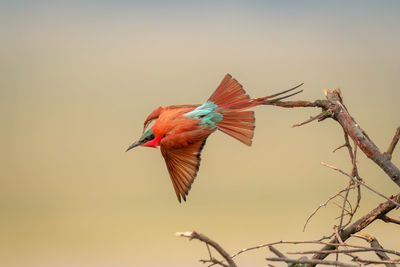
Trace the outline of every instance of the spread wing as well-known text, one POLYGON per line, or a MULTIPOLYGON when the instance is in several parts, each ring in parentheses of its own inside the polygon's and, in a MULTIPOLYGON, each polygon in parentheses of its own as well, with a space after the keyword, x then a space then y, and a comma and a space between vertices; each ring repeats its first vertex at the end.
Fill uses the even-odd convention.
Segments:
POLYGON ((202 131, 198 130, 172 137, 167 137, 162 140, 160 145, 161 151, 166 163, 170 177, 176 193, 179 203, 183 197, 184 202, 199 169, 201 158, 201 152, 206 142, 207 137, 216 129, 211 129, 206 131, 202 131), (183 142, 188 135, 191 135, 193 139, 189 142, 184 142, 177 145, 175 141, 179 140, 183 142))

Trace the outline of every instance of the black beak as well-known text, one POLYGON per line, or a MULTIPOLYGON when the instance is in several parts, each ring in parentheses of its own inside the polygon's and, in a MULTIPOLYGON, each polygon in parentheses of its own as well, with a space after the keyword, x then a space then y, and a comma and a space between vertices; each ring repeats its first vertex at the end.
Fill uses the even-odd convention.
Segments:
POLYGON ((126 151, 126 152, 132 149, 133 148, 134 148, 142 144, 143 143, 138 141, 136 142, 135 142, 128 147, 126 151))

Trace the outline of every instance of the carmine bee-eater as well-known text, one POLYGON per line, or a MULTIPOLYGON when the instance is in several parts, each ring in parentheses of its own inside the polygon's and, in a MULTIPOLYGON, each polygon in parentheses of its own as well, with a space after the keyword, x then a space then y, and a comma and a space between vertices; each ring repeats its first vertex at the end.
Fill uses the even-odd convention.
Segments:
POLYGON ((164 107, 159 107, 152 112, 147 118, 144 123, 143 134, 139 140, 128 147, 127 151, 138 146, 152 147, 156 148, 160 145, 161 153, 165 160, 171 180, 180 203, 182 197, 186 202, 186 198, 199 169, 201 157, 200 156, 202 150, 209 135, 218 129, 243 143, 249 146, 251 145, 255 127, 255 120, 254 111, 248 111, 247 109, 260 105, 271 104, 277 101, 291 96, 301 92, 299 91, 282 97, 274 98, 295 89, 302 85, 302 84, 288 90, 268 96, 259 98, 250 98, 246 93, 242 86, 231 75, 227 74, 209 99, 203 105, 175 105, 164 107), (147 130, 146 129, 152 120, 156 120, 152 127, 147 130))

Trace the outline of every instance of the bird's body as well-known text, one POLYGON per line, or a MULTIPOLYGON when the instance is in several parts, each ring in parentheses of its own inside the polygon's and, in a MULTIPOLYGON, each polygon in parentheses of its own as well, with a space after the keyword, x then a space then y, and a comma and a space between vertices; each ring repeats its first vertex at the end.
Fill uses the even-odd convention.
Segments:
POLYGON ((151 121, 155 120, 154 124, 151 128, 144 132, 139 141, 132 144, 127 150, 139 145, 151 147, 156 147, 160 146, 161 152, 165 160, 178 200, 181 201, 181 197, 185 200, 198 171, 200 163, 200 154, 209 135, 215 131, 219 130, 233 137, 247 145, 251 146, 255 125, 255 121, 254 112, 246 110, 252 107, 264 104, 269 104, 292 95, 279 98, 271 99, 276 96, 295 89, 296 87, 274 95, 266 97, 250 99, 239 83, 228 74, 227 74, 210 98, 203 105, 180 105, 176 106, 160 107, 155 110, 149 115, 144 123, 144 131, 151 121))

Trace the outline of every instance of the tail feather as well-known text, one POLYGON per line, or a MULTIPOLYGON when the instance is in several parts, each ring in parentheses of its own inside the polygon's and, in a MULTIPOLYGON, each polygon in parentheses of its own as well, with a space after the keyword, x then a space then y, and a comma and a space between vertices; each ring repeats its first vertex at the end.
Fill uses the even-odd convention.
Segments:
POLYGON ((305 83, 302 83, 294 87, 284 91, 268 96, 259 98, 254 98, 253 101, 259 103, 256 105, 262 105, 269 104, 288 98, 297 94, 301 93, 303 90, 298 91, 282 97, 276 98, 275 97, 289 92, 294 90, 303 85, 305 83))
POLYGON ((228 73, 221 82, 215 91, 208 100, 214 103, 217 107, 216 111, 222 115, 222 120, 217 123, 218 129, 223 132, 231 136, 245 144, 250 146, 254 135, 255 123, 254 111, 246 111, 246 109, 260 105, 270 104, 302 92, 300 91, 284 96, 276 98, 275 97, 279 96, 292 91, 302 85, 302 84, 290 89, 269 96, 258 98, 251 98, 246 93, 241 84, 234 79, 228 73))
POLYGON ((226 109, 231 109, 231 106, 240 103, 247 103, 252 102, 250 98, 246 93, 241 84, 236 81, 231 75, 227 74, 215 91, 208 100, 212 102, 217 105, 219 110, 226 109))
POLYGON ((219 126, 219 130, 229 135, 245 144, 249 146, 251 146, 252 142, 252 139, 254 135, 254 129, 250 131, 251 130, 242 129, 230 126, 223 123, 220 123, 219 126))
POLYGON ((244 111, 236 112, 238 111, 231 112, 227 111, 223 111, 223 120, 226 121, 231 121, 248 122, 253 123, 255 122, 254 111, 244 111))
POLYGON ((248 130, 253 131, 255 127, 256 126, 252 123, 233 122, 228 121, 224 121, 220 124, 218 125, 222 126, 220 125, 227 127, 234 127, 248 130))
POLYGON ((223 120, 218 123, 218 128, 223 132, 233 137, 243 143, 249 146, 251 145, 254 134, 255 124, 255 120, 254 111, 235 111, 229 110, 227 111, 222 111, 221 113, 223 116, 223 120))

